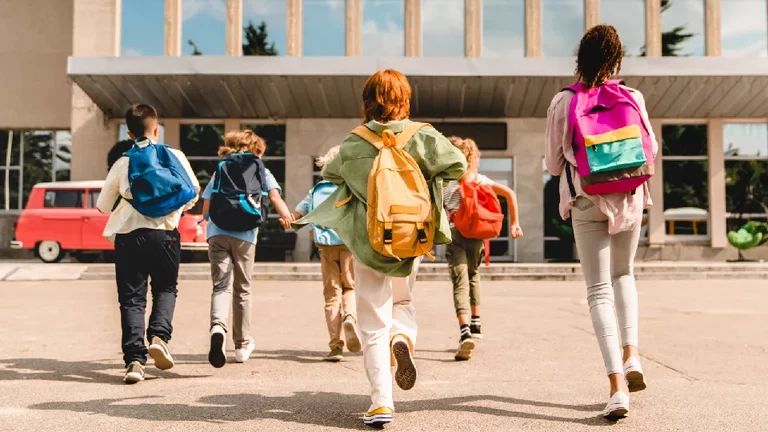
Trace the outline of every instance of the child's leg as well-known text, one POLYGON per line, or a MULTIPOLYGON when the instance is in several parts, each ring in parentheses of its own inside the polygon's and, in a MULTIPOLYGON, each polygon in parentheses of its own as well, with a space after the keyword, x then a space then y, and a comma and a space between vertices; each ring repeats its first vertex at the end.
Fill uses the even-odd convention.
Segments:
POLYGON ((226 236, 216 236, 208 240, 209 246, 208 252, 211 268, 211 276, 213 284, 213 289, 211 301, 211 327, 218 325, 227 330, 227 326, 232 299, 232 292, 231 277, 233 264, 226 236))
POLYGON ((255 251, 255 245, 251 243, 236 239, 230 238, 233 263, 234 276, 233 281, 234 294, 233 305, 233 335, 236 348, 246 345, 250 342, 252 335, 250 329, 252 310, 251 278, 255 251))
POLYGON ((342 287, 343 291, 342 296, 343 311, 344 315, 351 315, 356 318, 357 311, 354 287, 355 289, 354 264, 354 258, 351 252, 346 247, 341 250, 340 255, 341 277, 342 287))
POLYGON ((453 285, 453 296, 456 313, 460 325, 469 325, 470 303, 470 283, 468 271, 468 253, 458 233, 455 229, 452 232, 454 242, 446 246, 446 257, 448 262, 450 275, 453 285))
POLYGON ((468 244, 467 253, 467 269, 469 285, 469 297, 471 308, 472 316, 479 316, 480 296, 480 277, 479 268, 482 262, 484 241, 476 240, 468 244))
POLYGON ((136 253, 140 249, 135 233, 118 235, 115 242, 116 260, 115 265, 118 296, 120 307, 122 334, 122 346, 124 363, 127 365, 134 361, 138 361, 142 364, 146 364, 147 358, 147 348, 145 342, 145 327, 148 279, 148 266, 143 256, 136 253))
POLYGON ((392 313, 392 322, 390 336, 401 335, 406 336, 409 340, 412 351, 415 346, 418 327, 416 321, 416 314, 415 307, 412 300, 412 293, 415 283, 421 258, 417 258, 414 260, 412 273, 406 278, 391 278, 390 286, 393 300, 392 313))
POLYGON ((342 278, 340 264, 340 247, 323 247, 320 252, 321 258, 321 268, 324 288, 323 293, 325 301, 325 316, 330 339, 329 345, 330 349, 339 348, 343 348, 344 343, 341 339, 341 333, 343 317, 341 313, 342 291, 342 278))
POLYGON ((392 325, 392 286, 390 278, 355 261, 354 266, 357 300, 358 322, 363 344, 364 362, 366 373, 372 388, 371 395, 372 404, 369 411, 382 407, 393 408, 392 385, 392 375, 390 367, 390 329, 392 325))

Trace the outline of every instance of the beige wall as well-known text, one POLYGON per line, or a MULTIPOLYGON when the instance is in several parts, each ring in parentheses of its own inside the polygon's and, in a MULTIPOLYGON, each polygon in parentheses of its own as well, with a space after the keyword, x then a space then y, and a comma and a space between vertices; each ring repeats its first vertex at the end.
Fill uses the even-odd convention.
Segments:
MULTIPOLYGON (((106 175, 105 154, 117 139, 117 124, 109 121, 104 114, 76 84, 72 84, 71 113, 72 153, 71 175, 73 180, 84 180, 103 179, 106 175)), ((75 0, 73 32, 73 56, 119 56, 120 36, 120 12, 121 0, 75 0)))
POLYGON ((2 85, 2 103, 0 107, 0 128, 52 128, 69 129, 70 120, 71 88, 66 72, 67 58, 72 52, 72 28, 73 0, 0 0, 0 81, 2 85))

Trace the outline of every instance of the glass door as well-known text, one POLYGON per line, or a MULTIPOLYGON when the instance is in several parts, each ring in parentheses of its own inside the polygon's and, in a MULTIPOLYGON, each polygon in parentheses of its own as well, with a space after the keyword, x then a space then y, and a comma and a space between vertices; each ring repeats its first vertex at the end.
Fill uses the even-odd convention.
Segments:
MULTIPOLYGON (((516 260, 516 249, 514 240, 510 236, 508 206, 505 198, 499 196, 499 200, 501 204, 504 215, 504 220, 500 236, 490 241, 490 253, 492 262, 510 262, 516 260)), ((499 184, 515 190, 515 183, 512 158, 480 158, 479 172, 499 184)))

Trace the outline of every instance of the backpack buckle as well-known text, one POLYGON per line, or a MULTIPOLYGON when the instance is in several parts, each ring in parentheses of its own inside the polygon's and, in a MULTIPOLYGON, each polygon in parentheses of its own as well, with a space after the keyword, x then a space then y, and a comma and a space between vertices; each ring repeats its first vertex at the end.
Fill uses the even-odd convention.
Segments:
POLYGON ((392 244, 393 242, 393 234, 392 229, 385 229, 383 233, 383 243, 386 244, 392 244))
POLYGON ((421 244, 424 244, 428 242, 428 240, 426 232, 423 228, 417 229, 418 239, 421 244))

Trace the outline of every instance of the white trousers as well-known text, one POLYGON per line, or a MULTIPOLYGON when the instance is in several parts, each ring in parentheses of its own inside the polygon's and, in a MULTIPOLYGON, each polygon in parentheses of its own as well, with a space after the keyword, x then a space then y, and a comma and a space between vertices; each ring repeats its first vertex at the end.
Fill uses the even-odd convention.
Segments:
POLYGON ((390 343, 393 336, 403 334, 415 347, 417 332, 416 313, 412 298, 412 293, 421 257, 414 260, 414 265, 411 275, 405 278, 390 277, 380 273, 355 261, 355 289, 357 297, 357 318, 363 346, 364 364, 367 376, 371 385, 371 405, 369 411, 382 407, 394 408, 392 388, 393 384, 391 365, 391 352, 390 343))

